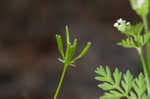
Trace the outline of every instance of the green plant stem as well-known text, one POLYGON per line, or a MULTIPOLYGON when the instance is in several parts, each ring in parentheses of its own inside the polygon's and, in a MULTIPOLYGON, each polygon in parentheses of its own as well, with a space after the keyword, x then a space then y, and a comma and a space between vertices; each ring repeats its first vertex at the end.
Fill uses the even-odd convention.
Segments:
MULTIPOLYGON (((146 45, 146 53, 147 61, 146 59, 147 63, 148 75, 149 79, 150 77, 150 40, 149 40, 146 45)), ((148 33, 149 29, 148 28, 148 21, 146 16, 143 16, 142 19, 143 19, 144 29, 145 33, 148 33)))
POLYGON ((68 64, 65 64, 64 67, 64 69, 63 69, 61 77, 56 91, 54 96, 53 99, 56 99, 60 90, 61 86, 63 82, 64 77, 68 66, 68 64))
POLYGON ((148 21, 146 16, 143 16, 142 18, 144 26, 144 29, 146 33, 147 33, 149 29, 148 28, 148 21))
POLYGON ((147 90, 149 95, 150 93, 150 84, 149 80, 148 73, 145 61, 144 57, 142 53, 142 49, 140 48, 138 49, 137 50, 139 55, 142 63, 144 73, 146 81, 146 82, 148 89, 147 90))

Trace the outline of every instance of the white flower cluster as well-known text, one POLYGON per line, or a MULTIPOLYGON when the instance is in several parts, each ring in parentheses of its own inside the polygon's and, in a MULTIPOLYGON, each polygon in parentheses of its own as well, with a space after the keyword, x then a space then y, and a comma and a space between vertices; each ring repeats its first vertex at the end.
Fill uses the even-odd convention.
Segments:
POLYGON ((117 27, 115 28, 122 26, 126 26, 130 25, 130 22, 126 22, 126 20, 123 20, 121 17, 120 20, 119 18, 115 24, 114 22, 114 27, 117 27))
POLYGON ((140 8, 141 8, 145 1, 146 0, 136 0, 137 7, 140 8))

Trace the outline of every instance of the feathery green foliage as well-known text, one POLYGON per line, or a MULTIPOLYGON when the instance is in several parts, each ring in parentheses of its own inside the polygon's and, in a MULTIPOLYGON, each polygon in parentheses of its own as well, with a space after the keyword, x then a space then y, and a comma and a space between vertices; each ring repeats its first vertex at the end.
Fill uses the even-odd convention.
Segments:
POLYGON ((96 80, 102 82, 97 86, 105 91, 104 95, 99 98, 102 99, 120 99, 124 98, 131 99, 149 99, 150 97, 147 95, 146 88, 147 87, 145 78, 143 74, 141 72, 137 78, 134 78, 130 72, 131 71, 128 71, 124 74, 121 73, 118 69, 119 68, 116 68, 112 75, 109 67, 107 65, 105 69, 103 66, 101 66, 97 68, 95 72, 99 75, 95 77, 96 80))
POLYGON ((122 73, 116 68, 112 76, 110 70, 107 65, 105 70, 101 65, 100 67, 96 69, 96 73, 100 76, 97 76, 95 79, 104 83, 99 84, 98 87, 99 87, 106 91, 102 97, 99 98, 102 99, 119 99, 123 98, 132 99, 150 99, 150 39, 150 33, 148 27, 147 14, 148 16, 149 10, 149 0, 130 0, 131 5, 133 9, 138 15, 142 18, 143 22, 135 25, 131 25, 129 21, 128 23, 127 21, 120 18, 114 25, 120 32, 126 36, 126 39, 125 39, 120 42, 116 44, 118 45, 127 48, 135 48, 137 51, 140 57, 143 68, 144 74, 144 76, 141 72, 138 77, 134 78, 130 72, 128 71, 124 74, 123 75, 123 79, 120 77, 122 77, 122 73), (146 51, 147 61, 147 65, 143 54, 143 48, 145 44, 146 46, 146 51), (142 32, 144 28, 144 33, 142 33, 142 32))
POLYGON ((126 20, 119 19, 114 25, 119 31, 122 31, 120 32, 128 37, 117 44, 120 46, 122 46, 126 48, 132 48, 141 49, 148 41, 150 37, 150 33, 149 32, 144 34, 141 34, 141 33, 143 29, 143 24, 140 23, 135 25, 131 25, 130 22, 126 22, 126 20))
POLYGON ((150 93, 150 46, 149 42, 150 43, 149 39, 150 37, 150 33, 148 29, 146 17, 149 11, 149 0, 130 0, 130 2, 133 8, 139 16, 143 19, 143 23, 140 23, 135 25, 131 25, 130 22, 125 22, 127 21, 120 18, 119 20, 116 20, 118 21, 114 24, 114 28, 115 27, 123 34, 127 37, 127 38, 118 43, 116 43, 120 46, 127 48, 135 48, 137 51, 140 57, 142 63, 144 74, 146 78, 146 82, 148 89, 147 88, 149 95, 150 93), (144 45, 146 45, 146 49, 147 53, 146 51, 147 59, 147 64, 146 64, 142 51, 143 53, 143 49, 144 45), (142 33, 142 32, 144 28, 144 33, 142 33))
POLYGON ((97 86, 105 91, 106 91, 103 96, 100 97, 100 99, 119 99, 123 98, 132 99, 150 99, 150 39, 150 33, 148 27, 147 14, 148 16, 149 10, 149 0, 130 0, 130 3, 133 9, 138 15, 142 18, 143 22, 135 25, 131 25, 129 21, 128 23, 127 21, 120 18, 114 25, 120 32, 126 36, 126 39, 125 39, 120 42, 116 44, 118 45, 127 48, 135 48, 137 51, 140 57, 143 68, 144 74, 144 76, 141 72, 138 77, 134 78, 130 72, 131 71, 128 71, 124 74, 123 74, 116 68, 112 76, 110 70, 107 65, 105 70, 103 66, 101 66, 96 69, 96 72, 98 75, 95 79, 101 82, 103 82, 97 86), (147 61, 147 65, 146 63, 143 54, 143 48, 145 44, 146 46, 146 51, 147 61), (144 33, 142 33, 142 32, 144 28, 144 33))

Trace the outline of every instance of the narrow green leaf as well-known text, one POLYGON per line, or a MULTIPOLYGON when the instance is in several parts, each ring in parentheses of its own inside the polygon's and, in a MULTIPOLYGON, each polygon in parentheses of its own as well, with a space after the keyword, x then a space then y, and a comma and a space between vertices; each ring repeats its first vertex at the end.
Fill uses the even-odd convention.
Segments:
POLYGON ((72 46, 69 42, 67 45, 66 55, 66 59, 69 65, 73 67, 76 66, 72 64, 74 64, 71 60, 74 54, 76 49, 77 39, 75 39, 73 44, 72 46))
POLYGON ((97 76, 99 77, 95 77, 96 80, 101 81, 106 81, 108 80, 104 77, 103 77, 97 76))
POLYGON ((120 82, 122 74, 123 73, 119 72, 118 68, 116 68, 114 74, 113 72, 113 77, 117 86, 120 86, 120 82))
POLYGON ((88 42, 84 49, 82 51, 77 57, 72 60, 72 62, 74 62, 84 56, 90 47, 91 46, 91 42, 88 42))
MULTIPOLYGON (((70 56, 70 61, 72 59, 74 55, 76 50, 77 40, 76 38, 73 43, 73 45, 71 45, 71 49, 70 56)), ((72 64, 73 64, 73 63, 72 62, 72 64)))
POLYGON ((103 89, 104 90, 109 90, 114 89, 114 86, 108 83, 101 83, 103 84, 99 84, 98 87, 103 89))
POLYGON ((112 78, 110 69, 107 65, 106 67, 106 72, 107 76, 106 74, 107 81, 109 81, 109 83, 114 84, 114 82, 112 78))
POLYGON ((70 59, 69 61, 70 57, 71 49, 71 44, 69 43, 68 42, 66 51, 65 56, 65 61, 68 65, 70 61, 70 59))
POLYGON ((64 59, 64 55, 63 46, 62 39, 60 35, 56 35, 56 37, 58 49, 63 59, 64 59))
POLYGON ((143 74, 141 72, 138 77, 137 79, 136 77, 135 84, 134 82, 133 87, 135 91, 136 92, 138 97, 142 97, 142 96, 146 91, 147 88, 145 78, 143 74))
POLYGON ((70 35, 68 26, 67 24, 65 28, 66 30, 66 36, 67 44, 70 43, 70 38, 69 33, 70 35))
POLYGON ((104 69, 102 65, 100 65, 100 66, 96 68, 95 72, 99 75, 101 76, 105 76, 106 74, 104 69))
POLYGON ((114 82, 111 76, 111 72, 108 66, 106 66, 106 70, 102 67, 104 66, 101 66, 97 68, 96 71, 96 73, 100 76, 95 77, 96 80, 100 81, 104 81, 110 83, 110 84, 114 84, 114 82))
POLYGON ((122 94, 116 91, 111 91, 106 93, 101 97, 99 98, 101 99, 120 99, 124 96, 122 94))
POLYGON ((133 83, 133 77, 131 73, 129 72, 131 71, 127 71, 125 75, 123 76, 124 80, 121 82, 122 86, 124 89, 126 94, 128 94, 130 91, 132 87, 133 83))
POLYGON ((57 59, 62 63, 65 63, 65 61, 60 58, 57 59))

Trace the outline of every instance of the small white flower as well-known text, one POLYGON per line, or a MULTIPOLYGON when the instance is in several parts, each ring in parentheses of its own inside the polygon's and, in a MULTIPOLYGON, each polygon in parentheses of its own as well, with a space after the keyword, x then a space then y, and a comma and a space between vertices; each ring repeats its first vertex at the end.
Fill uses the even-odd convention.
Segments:
POLYGON ((119 23, 120 23, 124 20, 121 18, 116 21, 119 23))
POLYGON ((141 8, 142 6, 145 1, 146 0, 136 0, 136 1, 138 8, 141 8))
POLYGON ((114 27, 118 27, 120 25, 116 22, 114 25, 114 27))
POLYGON ((117 28, 118 30, 122 31, 126 31, 126 29, 130 26, 130 22, 126 22, 128 21, 122 19, 121 17, 120 19, 118 19, 116 23, 115 22, 113 26, 117 28))
POLYGON ((130 25, 130 22, 127 22, 126 25, 130 25))

